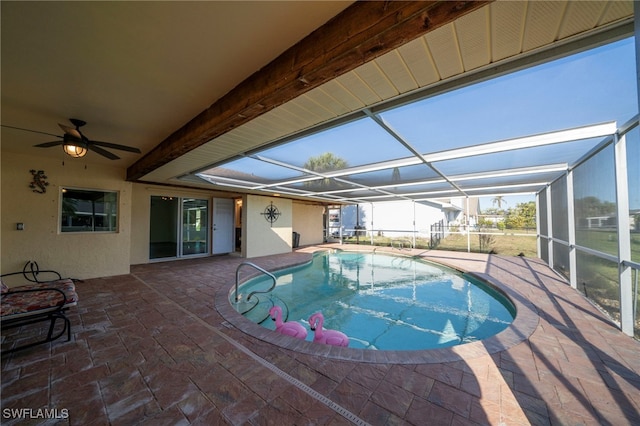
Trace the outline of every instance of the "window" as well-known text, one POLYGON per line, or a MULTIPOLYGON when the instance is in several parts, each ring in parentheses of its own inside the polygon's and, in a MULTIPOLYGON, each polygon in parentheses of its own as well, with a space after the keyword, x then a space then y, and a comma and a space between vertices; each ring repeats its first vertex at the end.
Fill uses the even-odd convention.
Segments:
POLYGON ((62 188, 62 198, 60 228, 61 232, 117 232, 118 205, 118 194, 114 191, 106 191, 86 190, 67 188, 62 188))

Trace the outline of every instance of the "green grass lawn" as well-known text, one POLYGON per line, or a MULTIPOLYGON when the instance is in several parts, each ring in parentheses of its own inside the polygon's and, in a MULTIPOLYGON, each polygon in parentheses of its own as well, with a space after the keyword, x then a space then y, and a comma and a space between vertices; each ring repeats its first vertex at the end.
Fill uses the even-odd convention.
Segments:
MULTIPOLYGON (((479 235, 470 235, 469 241, 469 245, 472 252, 491 252, 495 254, 499 254, 515 256, 522 254, 527 257, 537 257, 537 249, 536 236, 517 236, 507 233, 503 234, 485 234, 489 240, 485 246, 481 249, 479 235)), ((466 235, 456 234, 452 234, 441 240, 436 249, 460 251, 467 251, 468 243, 466 235)))
MULTIPOLYGON (((480 246, 479 235, 470 235, 470 248, 472 252, 488 252, 492 251, 492 253, 516 256, 522 253, 527 257, 537 257, 537 253, 536 236, 532 234, 531 236, 517 236, 510 234, 518 231, 509 231, 508 233, 491 235, 493 242, 487 245, 485 249, 481 250, 480 246)), ((439 242, 439 244, 432 249, 459 251, 467 251, 467 236, 462 234, 451 234, 439 242)), ((412 239, 409 237, 386 237, 378 236, 374 238, 374 245, 383 246, 396 246, 411 247, 412 239)), ((371 244, 371 237, 367 236, 360 236, 359 238, 353 237, 345 238, 344 242, 350 244, 362 244, 367 245, 371 244)), ((423 238, 416 238, 416 248, 422 248, 426 249, 431 248, 429 239, 423 238)))
MULTIPOLYGON (((618 243, 617 232, 613 231, 577 230, 576 233, 576 243, 581 246, 583 246, 607 253, 614 255, 617 255, 618 251, 618 243)), ((640 234, 636 233, 632 233, 630 238, 631 252, 631 261, 640 262, 640 234)))
MULTIPOLYGON (((620 285, 618 275, 618 267, 617 263, 578 251, 577 265, 578 289, 610 315, 616 321, 620 321, 619 304, 620 285)), ((577 244, 614 255, 618 253, 617 232, 578 230, 576 234, 577 244)), ((631 259, 636 262, 640 261, 640 234, 631 234, 630 244, 631 248, 631 259)), ((636 300, 635 336, 640 339, 640 296, 636 300)), ((633 272, 632 284, 636 282, 638 271, 633 272)))

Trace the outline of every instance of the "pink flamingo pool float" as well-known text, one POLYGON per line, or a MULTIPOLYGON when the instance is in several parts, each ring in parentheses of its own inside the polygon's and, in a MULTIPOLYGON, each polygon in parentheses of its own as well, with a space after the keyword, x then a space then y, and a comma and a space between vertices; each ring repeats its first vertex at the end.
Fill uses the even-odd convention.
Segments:
POLYGON ((280 306, 273 306, 269 311, 270 316, 276 323, 276 331, 282 334, 297 338, 304 340, 307 336, 307 329, 301 324, 297 322, 282 322, 282 310, 280 306))
POLYGON ((319 312, 312 315, 308 320, 311 330, 314 331, 314 342, 337 346, 347 347, 349 343, 349 339, 348 336, 341 332, 336 330, 323 330, 323 326, 324 318, 321 312, 319 312))

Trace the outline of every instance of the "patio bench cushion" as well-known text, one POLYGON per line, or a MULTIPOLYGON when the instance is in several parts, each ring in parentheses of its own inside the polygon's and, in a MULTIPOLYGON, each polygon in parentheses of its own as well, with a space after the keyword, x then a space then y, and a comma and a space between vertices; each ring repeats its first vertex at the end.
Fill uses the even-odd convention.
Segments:
POLYGON ((61 307, 65 308, 77 305, 78 299, 74 282, 70 279, 63 279, 54 281, 30 284, 11 288, 7 288, 2 282, 2 298, 0 308, 0 315, 3 320, 16 318, 55 310, 61 307))
POLYGON ((26 270, 27 263, 23 272, 3 274, 2 278, 21 276, 29 282, 28 284, 8 287, 5 282, 1 282, 0 322, 3 333, 9 329, 42 322, 49 322, 49 326, 45 336, 41 333, 33 336, 37 338, 16 339, 15 343, 3 341, 2 355, 56 340, 66 334, 67 341, 71 341, 71 323, 65 312, 69 307, 74 306, 79 302, 74 281, 70 279, 63 279, 56 273, 58 278, 51 281, 38 281, 38 276, 41 272, 35 268, 31 272, 26 270), (59 319, 62 323, 62 328, 56 326, 59 319))

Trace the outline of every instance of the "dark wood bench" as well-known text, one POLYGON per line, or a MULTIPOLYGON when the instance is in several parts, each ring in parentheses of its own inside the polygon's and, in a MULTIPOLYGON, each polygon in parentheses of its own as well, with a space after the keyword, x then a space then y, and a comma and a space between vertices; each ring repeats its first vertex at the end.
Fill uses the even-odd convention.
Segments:
POLYGON ((45 338, 15 346, 1 352, 5 354, 56 340, 66 334, 67 341, 71 341, 71 324, 65 312, 71 307, 77 305, 78 299, 74 280, 67 278, 62 278, 60 274, 55 271, 47 270, 40 271, 36 262, 27 262, 22 272, 14 272, 1 275, 1 290, 0 321, 2 331, 9 329, 42 322, 49 321, 49 328, 45 338), (57 320, 61 320, 63 324, 62 329, 55 332, 57 320))

